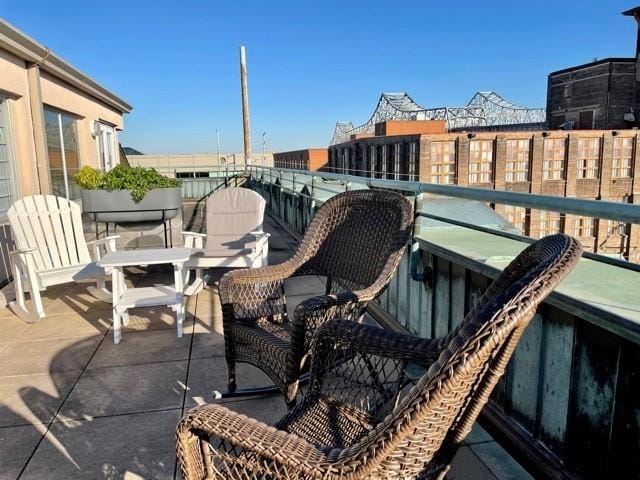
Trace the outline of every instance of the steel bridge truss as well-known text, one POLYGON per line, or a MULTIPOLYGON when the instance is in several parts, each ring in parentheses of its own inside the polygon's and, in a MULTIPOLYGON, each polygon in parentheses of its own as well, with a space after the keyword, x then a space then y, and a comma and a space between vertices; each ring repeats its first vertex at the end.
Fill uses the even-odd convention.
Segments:
POLYGON ((495 92, 488 91, 476 93, 465 107, 444 107, 427 109, 419 105, 406 93, 382 93, 373 114, 367 122, 357 127, 350 122, 337 122, 331 144, 334 145, 348 141, 352 135, 365 133, 370 134, 374 133, 375 124, 388 120, 445 120, 447 130, 457 130, 478 127, 537 123, 544 122, 546 117, 546 110, 542 108, 530 108, 519 106, 508 101, 495 92))

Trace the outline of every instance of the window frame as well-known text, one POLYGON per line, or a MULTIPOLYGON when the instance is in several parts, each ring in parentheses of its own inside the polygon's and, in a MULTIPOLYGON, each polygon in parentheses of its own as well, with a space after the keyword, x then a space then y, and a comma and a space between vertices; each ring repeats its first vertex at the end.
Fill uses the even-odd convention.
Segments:
POLYGON ((529 182, 531 156, 531 139, 507 139, 506 144, 505 178, 505 183, 529 182), (524 143, 526 143, 526 154, 523 156, 524 150, 521 146, 524 143), (514 152, 510 145, 515 142, 517 145, 514 152))
POLYGON ((493 182, 494 168, 494 154, 495 156, 494 140, 481 140, 472 140, 469 144, 469 184, 489 184, 493 182), (491 147, 489 160, 486 159, 486 154, 490 152, 481 147, 484 145, 490 145, 491 147), (480 148, 475 152, 473 147, 477 145, 480 148), (474 159, 474 155, 478 157, 478 159, 474 159), (488 166, 488 169, 482 168, 488 166))
POLYGON ((577 170, 576 175, 578 179, 598 179, 600 174, 600 161, 602 149, 602 142, 600 137, 584 137, 578 139, 577 152, 577 157, 576 166, 577 170), (593 152, 591 142, 597 142, 595 157, 593 152), (587 146, 581 145, 584 142, 588 142, 587 146))
POLYGON ((543 149, 543 154, 542 171, 543 181, 561 181, 565 180, 567 155, 567 138, 548 138, 544 140, 543 149), (562 144, 562 158, 557 158, 557 153, 561 151, 559 148, 553 148, 548 149, 546 145, 558 145, 562 144), (548 158, 547 153, 552 152, 552 158, 548 158))
POLYGON ((457 165, 456 144, 455 140, 448 140, 444 141, 431 141, 430 146, 431 163, 430 170, 430 179, 431 183, 439 184, 452 185, 456 184, 456 167, 457 165), (444 146, 447 145, 453 148, 449 151, 445 151, 444 146), (434 147, 437 144, 440 148, 439 152, 435 152, 434 147), (439 157, 439 161, 434 161, 435 156, 439 157), (444 161, 445 158, 449 158, 451 161, 444 161), (445 178, 449 180, 447 183, 443 181, 445 178))
POLYGON ((635 151, 634 139, 631 137, 618 137, 613 139, 612 145, 611 166, 611 178, 631 178, 633 175, 633 162, 635 151), (630 141, 629 153, 628 157, 620 155, 620 151, 624 151, 625 147, 616 148, 616 142, 623 142, 626 141, 630 141), (625 166, 619 164, 621 160, 629 163, 625 166), (621 175, 622 170, 626 170, 627 174, 625 175, 621 175), (619 152, 616 156, 616 149, 619 152))

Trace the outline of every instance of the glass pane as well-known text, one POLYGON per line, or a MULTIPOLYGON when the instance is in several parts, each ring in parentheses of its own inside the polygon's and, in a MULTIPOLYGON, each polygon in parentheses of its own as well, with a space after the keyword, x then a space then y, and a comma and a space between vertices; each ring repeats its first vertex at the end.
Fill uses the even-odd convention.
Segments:
POLYGON ((44 112, 47 147, 51 180, 52 193, 55 195, 65 197, 66 193, 63 168, 64 168, 62 156, 61 145, 64 144, 64 157, 69 185, 69 195, 70 199, 79 198, 80 193, 79 189, 71 180, 79 168, 79 159, 77 135, 75 119, 69 115, 45 108, 44 112), (60 124, 62 127, 62 143, 60 136, 60 124))

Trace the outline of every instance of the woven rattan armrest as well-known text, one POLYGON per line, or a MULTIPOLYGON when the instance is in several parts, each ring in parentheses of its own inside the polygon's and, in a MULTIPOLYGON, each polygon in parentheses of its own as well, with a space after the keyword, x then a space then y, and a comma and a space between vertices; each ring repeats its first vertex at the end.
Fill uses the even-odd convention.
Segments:
MULTIPOLYGON (((255 457, 255 463, 259 467, 265 459, 273 462, 290 471, 314 478, 323 478, 329 463, 325 453, 303 439, 228 409, 221 405, 208 404, 197 407, 187 412, 178 425, 176 435, 178 454, 183 472, 187 479, 207 477, 207 466, 212 463, 203 457, 208 454, 216 457, 216 451, 209 441, 215 438, 221 440, 227 445, 241 449, 243 457, 241 464, 246 468, 252 453, 255 457)), ((228 453, 225 457, 225 462, 229 462, 228 453)))
POLYGON ((357 323, 342 319, 335 319, 327 322, 316 331, 314 338, 315 343, 312 357, 320 360, 324 354, 320 350, 338 345, 350 351, 365 354, 369 354, 391 359, 404 360, 411 362, 423 363, 434 356, 433 361, 441 353, 437 342, 431 339, 425 339, 406 334, 392 332, 373 326, 357 323))
MULTIPOLYGON (((240 301, 237 295, 236 289, 246 286, 283 282, 286 279, 294 275, 301 262, 295 257, 285 262, 280 264, 257 268, 233 270, 224 274, 220 281, 219 290, 222 304, 234 303, 240 301)), ((261 296, 262 289, 258 288, 252 288, 250 296, 254 299, 259 299, 261 296)), ((243 292, 247 291, 246 287, 243 292)))

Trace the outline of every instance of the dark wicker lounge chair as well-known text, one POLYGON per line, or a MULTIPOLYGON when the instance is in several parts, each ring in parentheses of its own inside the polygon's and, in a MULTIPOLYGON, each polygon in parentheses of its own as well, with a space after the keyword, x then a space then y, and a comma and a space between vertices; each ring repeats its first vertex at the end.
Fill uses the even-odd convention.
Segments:
POLYGON ((360 190, 342 193, 328 200, 317 212, 294 256, 284 263, 263 268, 233 271, 224 275, 220 282, 220 292, 230 395, 236 391, 235 362, 248 362, 264 371, 284 394, 287 405, 292 406, 295 402, 299 378, 304 368, 312 336, 316 328, 330 319, 341 317, 358 321, 369 302, 377 297, 388 284, 401 258, 410 236, 413 216, 411 203, 401 195, 388 191, 360 190), (318 275, 327 278, 326 294, 306 300, 297 306, 292 319, 288 319, 283 283, 285 279, 304 275, 318 275))
POLYGON ((334 320, 320 327, 315 336, 309 390, 301 401, 274 428, 218 405, 206 405, 195 408, 184 416, 177 430, 177 451, 183 474, 187 479, 218 478, 248 479, 443 478, 458 447, 466 436, 501 375, 521 335, 540 303, 576 264, 581 252, 580 244, 570 237, 559 234, 537 241, 516 258, 489 289, 459 327, 443 340, 421 339, 343 320, 334 320), (429 368, 412 388, 403 388, 406 366, 413 362, 425 364, 429 368))

